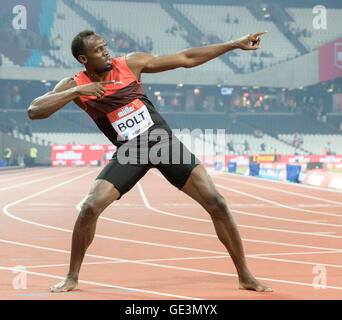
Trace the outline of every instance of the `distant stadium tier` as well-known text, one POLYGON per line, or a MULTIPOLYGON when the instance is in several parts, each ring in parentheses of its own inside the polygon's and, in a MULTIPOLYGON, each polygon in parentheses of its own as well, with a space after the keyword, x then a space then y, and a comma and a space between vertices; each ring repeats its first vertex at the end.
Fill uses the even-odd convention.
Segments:
MULTIPOLYGON (((318 83, 325 80, 338 77, 342 74, 338 66, 342 63, 340 51, 341 38, 334 41, 340 35, 340 20, 342 8, 328 8, 328 27, 322 29, 313 27, 314 15, 311 3, 302 8, 286 2, 280 6, 272 2, 272 6, 277 6, 280 17, 273 16, 269 19, 259 19, 249 5, 240 1, 181 1, 151 1, 57 0, 26 0, 20 1, 2 0, 4 29, 0 34, 0 39, 7 45, 0 47, 0 58, 5 69, 0 78, 7 79, 37 80, 46 79, 52 82, 77 73, 82 66, 71 54, 70 45, 73 38, 78 32, 87 29, 93 30, 104 38, 112 57, 125 55, 133 51, 148 52, 155 55, 176 53, 191 47, 225 42, 253 32, 268 30, 268 34, 262 40, 262 50, 248 51, 235 50, 199 65, 189 70, 178 69, 171 72, 144 76, 144 83, 178 84, 181 78, 183 85, 216 85, 224 82, 232 86, 268 86, 282 88, 292 88, 309 86, 318 83), (12 19, 17 17, 11 12, 16 4, 25 6, 27 14, 27 27, 25 31, 13 30, 12 19), (275 22, 279 20, 286 21, 283 27, 275 22), (318 63, 319 59, 321 64, 319 72, 318 63), (145 19, 148 11, 149 18, 145 19)), ((266 9, 261 1, 262 10, 266 9)))

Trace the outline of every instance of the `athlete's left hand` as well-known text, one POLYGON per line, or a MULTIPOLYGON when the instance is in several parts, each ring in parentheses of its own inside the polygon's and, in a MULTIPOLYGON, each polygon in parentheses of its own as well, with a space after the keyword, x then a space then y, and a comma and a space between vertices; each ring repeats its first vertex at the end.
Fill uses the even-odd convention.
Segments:
POLYGON ((253 34, 251 34, 244 36, 237 40, 235 42, 238 48, 244 50, 254 50, 261 49, 260 42, 261 42, 261 38, 260 36, 265 34, 269 31, 264 31, 259 33, 253 34))

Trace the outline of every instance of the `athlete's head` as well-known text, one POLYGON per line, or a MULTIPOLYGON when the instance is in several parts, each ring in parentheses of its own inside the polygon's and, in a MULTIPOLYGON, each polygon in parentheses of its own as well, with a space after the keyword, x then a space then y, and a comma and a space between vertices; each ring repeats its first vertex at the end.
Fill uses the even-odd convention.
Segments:
POLYGON ((71 45, 71 50, 74 57, 88 69, 91 69, 93 72, 100 73, 111 70, 113 67, 110 61, 110 56, 106 46, 106 42, 103 38, 96 34, 91 30, 84 30, 76 35, 73 39, 71 45))

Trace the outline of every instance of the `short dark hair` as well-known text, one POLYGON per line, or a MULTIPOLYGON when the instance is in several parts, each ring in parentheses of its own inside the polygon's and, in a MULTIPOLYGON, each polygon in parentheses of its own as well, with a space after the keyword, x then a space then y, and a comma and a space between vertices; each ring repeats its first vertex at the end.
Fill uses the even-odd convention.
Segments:
POLYGON ((71 43, 71 50, 73 55, 78 62, 78 56, 84 54, 85 45, 84 44, 83 40, 89 36, 93 35, 95 34, 93 30, 86 30, 79 32, 73 39, 71 43))

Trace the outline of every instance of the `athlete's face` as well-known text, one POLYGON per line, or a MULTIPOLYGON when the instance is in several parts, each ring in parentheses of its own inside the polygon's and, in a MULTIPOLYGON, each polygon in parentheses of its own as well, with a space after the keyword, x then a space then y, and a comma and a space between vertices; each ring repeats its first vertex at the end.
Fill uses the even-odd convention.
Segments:
POLYGON ((100 73, 107 71, 110 71, 113 67, 110 61, 110 55, 107 49, 106 43, 103 38, 97 35, 91 35, 83 40, 85 47, 85 55, 86 60, 84 64, 87 68, 91 69, 95 72, 100 73))

